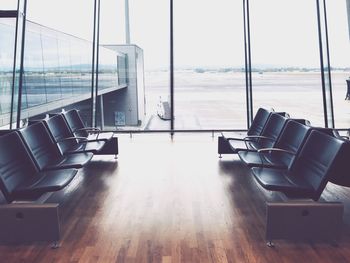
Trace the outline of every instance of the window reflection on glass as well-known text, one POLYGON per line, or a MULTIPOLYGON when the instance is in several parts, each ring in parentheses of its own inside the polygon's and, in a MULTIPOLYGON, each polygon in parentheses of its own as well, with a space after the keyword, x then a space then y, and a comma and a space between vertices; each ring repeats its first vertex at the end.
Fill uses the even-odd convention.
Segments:
POLYGON ((0 114, 5 114, 10 112, 11 108, 11 101, 13 73, 14 54, 15 32, 15 19, 0 18, 0 71, 0 114))

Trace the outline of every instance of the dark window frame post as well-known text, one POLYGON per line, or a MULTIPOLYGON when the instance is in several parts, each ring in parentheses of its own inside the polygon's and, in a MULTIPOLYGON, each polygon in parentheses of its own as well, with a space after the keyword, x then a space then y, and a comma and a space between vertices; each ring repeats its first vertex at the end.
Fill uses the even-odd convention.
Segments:
POLYGON ((247 122, 247 128, 248 130, 251 124, 252 124, 253 116, 253 99, 252 82, 251 59, 251 54, 250 31, 250 19, 249 4, 249 0, 243 0, 243 17, 244 21, 243 25, 244 33, 244 43, 245 65, 245 69, 246 91, 246 100, 247 122))
POLYGON ((174 35, 173 31, 174 27, 173 6, 173 0, 170 0, 170 109, 171 121, 170 125, 171 135, 172 137, 174 134, 174 35))
POLYGON ((97 29, 96 29, 97 9, 97 0, 94 0, 94 6, 93 13, 94 11, 93 32, 92 52, 92 63, 91 82, 91 126, 94 127, 95 127, 95 100, 94 96, 95 94, 94 90, 95 80, 95 61, 96 41, 96 33, 97 29))

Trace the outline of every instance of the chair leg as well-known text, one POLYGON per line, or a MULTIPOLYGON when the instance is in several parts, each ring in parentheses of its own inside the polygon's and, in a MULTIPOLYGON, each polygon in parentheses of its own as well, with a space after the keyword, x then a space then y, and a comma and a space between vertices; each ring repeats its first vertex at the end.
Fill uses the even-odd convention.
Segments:
POLYGON ((267 242, 267 246, 270 248, 274 248, 276 246, 274 244, 271 240, 267 242))
POLYGON ((60 248, 59 241, 54 241, 51 245, 51 249, 56 249, 60 248))

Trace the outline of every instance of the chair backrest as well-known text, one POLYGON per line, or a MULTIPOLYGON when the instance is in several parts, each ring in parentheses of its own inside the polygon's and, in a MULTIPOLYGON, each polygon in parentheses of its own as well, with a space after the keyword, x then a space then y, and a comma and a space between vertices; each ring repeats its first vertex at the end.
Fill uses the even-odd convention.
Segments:
POLYGON ((54 140, 58 145, 60 149, 63 154, 69 149, 73 147, 78 144, 78 141, 73 139, 65 140, 64 141, 65 138, 74 137, 74 135, 68 126, 64 118, 61 114, 54 116, 45 121, 46 124, 54 140))
POLYGON ((271 113, 272 112, 263 108, 259 108, 254 118, 250 127, 247 132, 247 135, 260 135, 271 113))
POLYGON ((327 183, 332 171, 334 163, 345 142, 318 131, 316 130, 312 130, 300 152, 294 160, 290 168, 291 176, 297 177, 296 179, 304 180, 314 189, 314 193, 312 197, 314 200, 318 200, 327 183))
POLYGON ((312 129, 315 130, 316 130, 323 133, 328 135, 332 137, 336 137, 334 133, 334 129, 330 128, 318 127, 314 127, 313 125, 312 129))
POLYGON ((85 126, 82 120, 78 111, 74 109, 73 109, 66 112, 62 113, 64 116, 69 126, 73 133, 74 133, 78 136, 86 137, 88 136, 88 132, 85 130, 79 130, 85 128, 85 126))
MULTIPOLYGON (((296 121, 292 119, 289 119, 282 130, 280 135, 274 146, 276 148, 278 148, 293 152, 296 154, 300 151, 302 146, 310 132, 311 131, 311 127, 304 125, 302 121, 296 121)), ((287 153, 279 152, 272 152, 272 156, 278 156, 279 160, 281 160, 288 168, 295 156, 287 153)))
POLYGON ((32 155, 36 163, 40 170, 44 169, 51 161, 62 157, 59 149, 56 143, 52 138, 49 132, 42 121, 31 125, 23 129, 19 130, 19 132, 32 155))
POLYGON ((269 138, 271 139, 259 139, 258 142, 260 148, 268 148, 274 146, 282 130, 288 119, 288 118, 276 113, 271 113, 271 114, 260 136, 264 136, 269 138))
POLYGON ((350 141, 345 139, 342 139, 345 143, 339 154, 338 158, 337 158, 331 174, 329 178, 329 181, 335 184, 343 186, 350 187, 350 178, 349 174, 350 168, 350 163, 349 159, 350 155, 350 141))
POLYGON ((13 197, 12 193, 14 189, 18 187, 21 183, 25 181, 30 177, 34 176, 38 171, 25 146, 20 136, 17 132, 13 132, 6 135, 0 137, 0 188, 5 198, 9 203, 13 201, 13 197))

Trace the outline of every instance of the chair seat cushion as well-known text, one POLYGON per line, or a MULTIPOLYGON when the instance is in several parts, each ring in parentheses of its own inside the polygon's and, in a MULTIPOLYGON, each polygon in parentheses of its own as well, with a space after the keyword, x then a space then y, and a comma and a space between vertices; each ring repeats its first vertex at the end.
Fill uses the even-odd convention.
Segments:
POLYGON ((84 142, 80 143, 69 149, 65 152, 65 154, 76 153, 91 152, 95 154, 96 153, 100 152, 103 147, 104 147, 105 143, 104 141, 92 141, 90 142, 84 142))
POLYGON ((68 154, 64 156, 59 160, 57 160, 45 167, 45 170, 68 169, 66 168, 81 168, 87 164, 92 158, 93 157, 93 153, 89 152, 84 152, 82 153, 68 154))
POLYGON ((238 154, 241 160, 249 167, 267 167, 279 169, 286 169, 288 168, 286 164, 280 159, 275 156, 271 156, 271 154, 261 153, 255 152, 239 151, 238 154))
POLYGON ((298 179, 303 177, 294 176, 287 170, 283 170, 279 169, 269 168, 253 167, 251 170, 254 176, 258 183, 266 189, 274 191, 291 192, 298 193, 302 194, 313 193, 314 191, 313 187, 304 180, 298 179))
POLYGON ((30 177, 25 181, 20 184, 15 190, 14 188, 13 194, 17 197, 32 195, 40 195, 46 192, 51 192, 60 190, 66 186, 72 181, 76 174, 78 170, 74 169, 64 169, 62 170, 56 170, 39 172, 36 176, 30 177))

